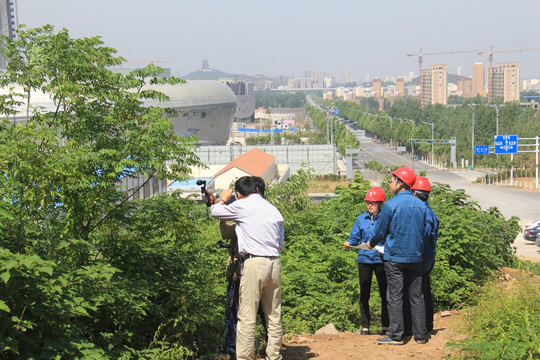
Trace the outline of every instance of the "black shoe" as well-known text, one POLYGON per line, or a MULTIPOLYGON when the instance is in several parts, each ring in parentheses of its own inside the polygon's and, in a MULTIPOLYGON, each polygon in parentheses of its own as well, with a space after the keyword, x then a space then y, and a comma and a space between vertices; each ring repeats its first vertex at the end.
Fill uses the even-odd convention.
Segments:
POLYGON ((394 340, 387 336, 388 337, 376 339, 378 344, 387 345, 402 345, 404 344, 403 340, 394 340))
POLYGON ((361 330, 360 334, 363 335, 369 335, 369 329, 364 328, 366 329, 361 330))
POLYGON ((426 344, 427 342, 427 338, 417 339, 416 337, 415 340, 418 344, 426 344))

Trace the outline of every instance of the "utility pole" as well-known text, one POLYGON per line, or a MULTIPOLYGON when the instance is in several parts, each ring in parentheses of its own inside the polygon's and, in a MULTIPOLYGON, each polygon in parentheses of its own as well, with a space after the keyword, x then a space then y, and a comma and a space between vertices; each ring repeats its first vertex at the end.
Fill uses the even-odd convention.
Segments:
POLYGON ((475 154, 474 150, 475 146, 475 109, 478 104, 467 104, 472 107, 472 160, 471 169, 474 170, 474 164, 475 154))
POLYGON ((504 104, 490 104, 491 107, 495 108, 496 112, 496 135, 499 135, 499 112, 501 108, 505 106, 504 104))
POLYGON ((432 163, 433 167, 435 165, 434 160, 434 123, 428 122, 423 122, 421 123, 430 124, 431 126, 432 132, 431 130, 432 135, 431 139, 432 145, 432 163))
POLYGON ((259 136, 261 136, 262 128, 262 109, 264 108, 260 107, 259 108, 259 117, 260 121, 259 132, 259 136))

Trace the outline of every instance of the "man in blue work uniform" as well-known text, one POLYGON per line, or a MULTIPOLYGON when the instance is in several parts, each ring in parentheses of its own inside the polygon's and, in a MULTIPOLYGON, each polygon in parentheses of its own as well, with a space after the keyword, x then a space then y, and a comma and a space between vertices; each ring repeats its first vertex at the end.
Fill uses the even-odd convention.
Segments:
POLYGON ((434 267, 436 252, 436 246, 438 234, 439 221, 436 215, 429 205, 428 200, 431 189, 430 181, 425 177, 418 176, 411 190, 415 196, 424 202, 427 210, 427 220, 426 224, 427 238, 425 239, 422 266, 422 289, 424 297, 427 333, 433 331, 433 298, 431 288, 430 274, 434 267))
POLYGON ((404 331, 403 304, 403 296, 404 288, 408 289, 412 318, 412 327, 415 340, 422 345, 427 342, 427 334, 425 320, 425 308, 422 290, 422 270, 421 265, 423 257, 424 247, 426 215, 427 211, 423 202, 412 194, 410 190, 416 180, 416 175, 411 168, 404 166, 393 172, 389 189, 397 195, 385 203, 379 215, 379 220, 376 225, 373 239, 368 244, 368 248, 373 248, 380 242, 384 240, 384 263, 388 286, 387 298, 390 321, 390 331, 388 336, 377 340, 377 344, 403 345, 404 331))

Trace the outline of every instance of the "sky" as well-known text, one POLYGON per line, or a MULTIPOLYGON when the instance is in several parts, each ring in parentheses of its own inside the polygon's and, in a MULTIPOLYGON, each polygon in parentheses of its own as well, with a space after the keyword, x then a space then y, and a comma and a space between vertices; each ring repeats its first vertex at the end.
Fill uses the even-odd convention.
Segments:
POLYGON ((130 61, 125 67, 140 66, 139 62, 152 61, 180 77, 200 69, 204 58, 211 68, 234 74, 278 76, 292 74, 300 78, 306 71, 331 74, 335 76, 349 72, 354 80, 361 82, 367 79, 397 77, 419 72, 418 56, 406 56, 423 52, 423 68, 438 64, 447 64, 449 74, 457 74, 461 66, 461 75, 470 76, 474 62, 484 62, 488 68, 488 54, 479 55, 477 51, 488 51, 493 46, 493 65, 503 62, 521 62, 521 79, 540 78, 540 0, 454 0, 450 1, 430 0, 265 0, 17 0, 19 24, 32 28, 50 24, 57 30, 66 27, 72 37, 100 36, 106 45, 118 49, 118 55, 130 61), (499 51, 538 48, 534 50, 496 53, 499 51), (432 55, 432 53, 457 52, 453 54, 432 55))

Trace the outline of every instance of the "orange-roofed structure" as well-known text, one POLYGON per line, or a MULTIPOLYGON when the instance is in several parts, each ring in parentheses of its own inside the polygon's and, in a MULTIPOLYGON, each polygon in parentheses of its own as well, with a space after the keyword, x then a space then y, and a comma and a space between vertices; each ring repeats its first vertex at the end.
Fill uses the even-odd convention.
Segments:
POLYGON ((215 188, 220 189, 228 188, 231 183, 243 176, 258 176, 264 179, 267 184, 275 180, 278 175, 278 171, 274 156, 268 154, 257 148, 253 148, 253 149, 238 157, 219 171, 213 176, 215 179, 215 188))

